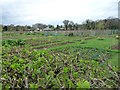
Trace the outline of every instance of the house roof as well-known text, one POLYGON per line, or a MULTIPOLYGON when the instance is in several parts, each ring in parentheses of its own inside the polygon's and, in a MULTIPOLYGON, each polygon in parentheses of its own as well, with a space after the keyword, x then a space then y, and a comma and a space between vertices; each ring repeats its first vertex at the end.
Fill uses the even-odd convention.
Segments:
POLYGON ((42 30, 52 30, 52 28, 47 27, 42 30))

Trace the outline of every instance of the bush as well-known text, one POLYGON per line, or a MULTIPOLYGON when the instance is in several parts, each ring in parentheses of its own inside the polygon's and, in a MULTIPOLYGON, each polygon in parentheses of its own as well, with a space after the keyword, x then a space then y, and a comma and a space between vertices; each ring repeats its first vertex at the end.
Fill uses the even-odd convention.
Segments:
POLYGON ((45 36, 43 32, 41 35, 41 36, 45 36))
POLYGON ((17 45, 25 45, 25 41, 21 39, 18 39, 17 41, 17 45))
POLYGON ((104 40, 104 38, 99 37, 96 39, 100 40, 104 40))
POLYGON ((117 35, 115 38, 118 39, 120 38, 120 36, 117 35))
POLYGON ((74 34, 73 33, 69 33, 68 36, 74 36, 74 34))
POLYGON ((29 33, 25 33, 25 35, 31 35, 31 33, 27 32, 29 33))
POLYGON ((81 40, 80 44, 85 44, 85 41, 83 40, 81 40))

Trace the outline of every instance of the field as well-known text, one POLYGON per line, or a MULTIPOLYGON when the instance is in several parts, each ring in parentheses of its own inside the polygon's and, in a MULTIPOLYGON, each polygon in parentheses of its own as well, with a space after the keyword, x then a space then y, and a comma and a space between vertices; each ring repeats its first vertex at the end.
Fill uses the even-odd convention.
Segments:
POLYGON ((2 35, 2 84, 4 89, 7 88, 21 88, 19 87, 26 88, 45 88, 49 89, 56 88, 103 88, 101 87, 110 88, 114 88, 119 87, 120 80, 119 79, 119 74, 120 74, 118 66, 118 55, 120 52, 118 43, 118 38, 116 38, 116 35, 112 35, 84 36, 79 36, 75 35, 72 33, 64 35, 65 34, 59 34, 43 33, 23 33, 7 32, 3 32, 2 35))

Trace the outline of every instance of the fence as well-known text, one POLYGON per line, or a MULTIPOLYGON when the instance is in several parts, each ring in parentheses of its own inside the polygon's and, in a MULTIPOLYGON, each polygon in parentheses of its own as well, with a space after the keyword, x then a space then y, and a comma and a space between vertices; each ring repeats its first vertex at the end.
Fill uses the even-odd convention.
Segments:
POLYGON ((53 33, 57 35, 57 34, 61 34, 68 35, 69 33, 73 33, 74 35, 81 36, 93 36, 106 35, 118 35, 120 32, 120 30, 78 30, 80 31, 76 30, 70 30, 72 31, 68 30, 70 31, 43 31, 41 32, 48 33, 53 33))

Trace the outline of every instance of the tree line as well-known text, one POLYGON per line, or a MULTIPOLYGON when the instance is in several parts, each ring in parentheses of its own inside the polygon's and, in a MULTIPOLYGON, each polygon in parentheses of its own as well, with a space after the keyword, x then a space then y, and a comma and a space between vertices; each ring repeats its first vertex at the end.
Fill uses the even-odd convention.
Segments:
POLYGON ((29 30, 33 31, 37 29, 39 30, 43 30, 44 28, 48 27, 52 30, 82 30, 80 29, 85 30, 99 30, 114 29, 120 29, 120 19, 118 18, 113 18, 109 17, 109 18, 101 20, 98 20, 94 21, 89 19, 85 20, 82 24, 75 23, 72 21, 68 20, 64 20, 63 23, 65 25, 58 25, 56 26, 52 25, 48 25, 40 23, 33 24, 32 26, 27 25, 21 26, 23 25, 18 25, 16 26, 12 24, 10 25, 0 25, 2 28, 1 30, 4 31, 31 31, 29 30))

